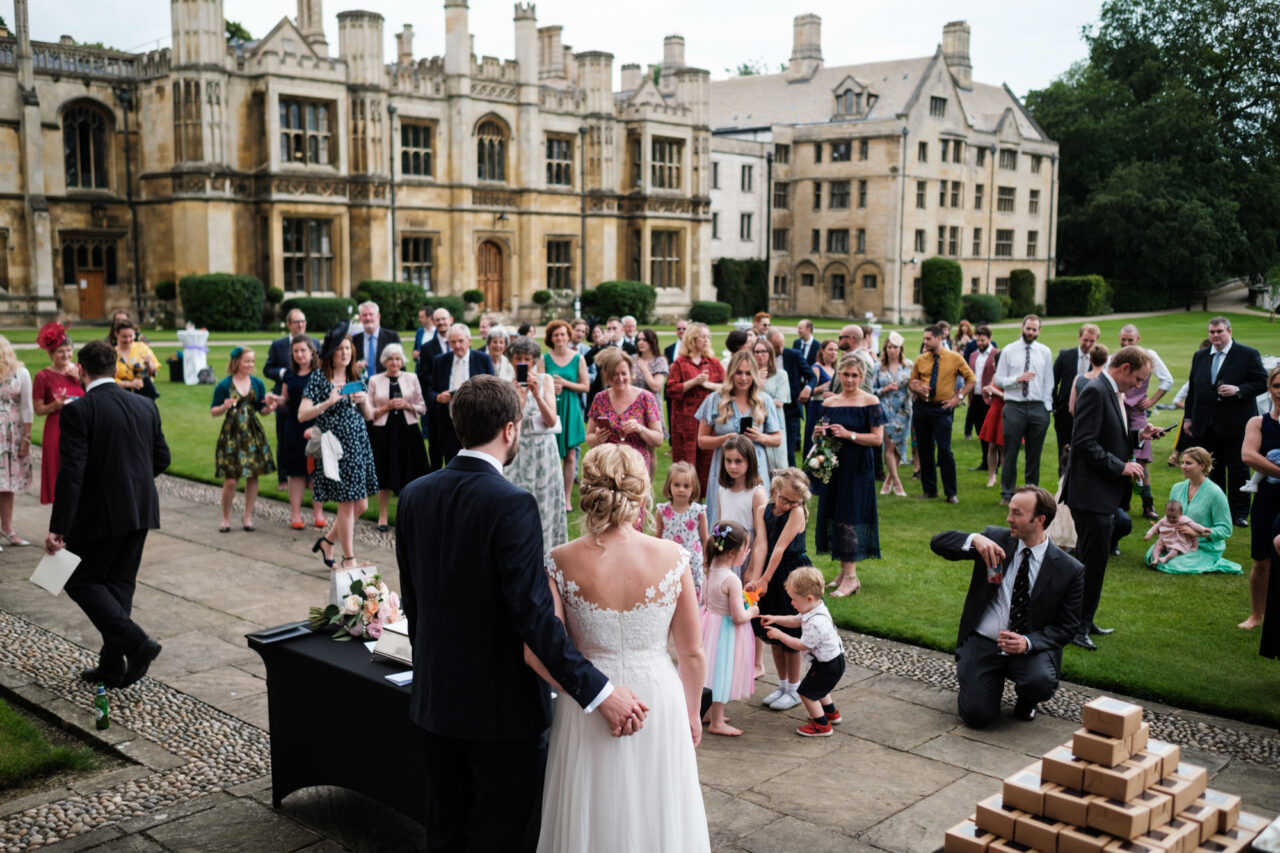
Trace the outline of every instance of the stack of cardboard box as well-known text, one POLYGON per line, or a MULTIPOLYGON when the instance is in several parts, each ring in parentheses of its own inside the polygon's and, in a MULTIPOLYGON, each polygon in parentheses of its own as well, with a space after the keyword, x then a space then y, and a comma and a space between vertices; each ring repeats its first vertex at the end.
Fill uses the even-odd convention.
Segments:
POLYGON ((1151 739, 1140 706, 1103 696, 1082 706, 1084 727, 1075 732, 1072 741, 1050 750, 1041 760, 1003 780, 1003 791, 978 803, 975 815, 945 833, 944 853, 1008 853, 1032 850, 1047 853, 1181 853, 1233 853, 1248 850, 1253 840, 1267 825, 1269 820, 1241 811, 1239 797, 1208 788, 1206 769, 1181 762, 1179 746, 1151 739))

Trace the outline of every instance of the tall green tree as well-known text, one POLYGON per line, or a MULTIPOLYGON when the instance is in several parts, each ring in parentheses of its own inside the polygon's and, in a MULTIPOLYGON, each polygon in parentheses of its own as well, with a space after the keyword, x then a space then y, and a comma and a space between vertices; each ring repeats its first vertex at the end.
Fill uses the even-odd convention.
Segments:
POLYGON ((1280 59, 1271 48, 1280 38, 1280 0, 1109 0, 1103 7, 1098 28, 1084 31, 1091 55, 1044 90, 1032 92, 1026 101, 1037 121, 1061 146, 1058 255, 1067 273, 1100 273, 1138 287, 1169 293, 1173 302, 1186 301, 1225 276, 1265 270, 1280 257, 1280 59))
POLYGON ((249 32, 240 22, 224 19, 225 31, 225 36, 227 41, 237 40, 247 42, 254 40, 249 32))

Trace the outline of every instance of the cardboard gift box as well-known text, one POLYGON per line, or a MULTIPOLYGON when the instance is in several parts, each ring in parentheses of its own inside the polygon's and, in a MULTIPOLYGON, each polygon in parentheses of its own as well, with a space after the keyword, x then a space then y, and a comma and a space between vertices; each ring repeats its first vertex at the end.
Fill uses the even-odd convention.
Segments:
POLYGON ((1197 793, 1193 790, 1191 780, 1172 775, 1164 777, 1149 787, 1150 790, 1170 796, 1172 800, 1172 810, 1174 814, 1179 814, 1196 799, 1197 793))
POLYGON ((1101 853, 1105 850, 1107 845, 1114 841, 1113 837, 1099 830, 1083 826, 1074 826, 1063 830, 1059 835, 1058 853, 1101 853))
POLYGON ((994 834, 982 829, 971 820, 967 820, 947 830, 944 836, 944 853, 986 853, 990 843, 997 839, 994 834))
POLYGON ((1252 831, 1255 836, 1259 834, 1269 825, 1271 821, 1264 817, 1243 811, 1241 811, 1238 816, 1236 822, 1236 828, 1246 831, 1252 831))
POLYGON ((1131 840, 1145 833, 1149 827, 1150 816, 1148 807, 1139 803, 1128 803, 1123 801, 1099 798, 1095 798, 1089 805, 1087 825, 1122 839, 1131 840))
POLYGON ((1250 847, 1250 841, 1233 840, 1224 835, 1214 835, 1195 849, 1207 853, 1241 853, 1250 847))
POLYGON ((975 824, 982 829, 1004 838, 1009 839, 1013 838, 1016 819, 1025 813, 1009 805, 1005 804, 1000 794, 995 794, 977 803, 975 815, 975 824))
POLYGON ((1137 805, 1143 805, 1148 809, 1149 815, 1148 824, 1149 828, 1157 828, 1167 823, 1173 818, 1174 814, 1172 807, 1172 798, 1162 793, 1150 791, 1142 791, 1131 802, 1137 805))
POLYGON ((1193 803, 1177 814, 1177 818, 1197 825, 1200 829, 1196 841, 1197 845, 1216 833, 1218 829, 1219 815, 1217 810, 1203 801, 1193 801, 1193 803))
POLYGON ((1148 751, 1143 751, 1134 754, 1125 764, 1141 767, 1143 771, 1143 788, 1148 788, 1153 785, 1164 775, 1162 771, 1163 763, 1161 757, 1148 751))
POLYGON ((1072 825, 1081 826, 1087 823, 1088 804, 1094 796, 1081 790, 1057 785, 1045 793, 1044 804, 1044 816, 1065 822, 1072 825))
POLYGON ((1145 750, 1149 741, 1150 725, 1144 721, 1135 732, 1125 737, 1124 742, 1130 756, 1145 750))
POLYGON ((1068 825, 1063 822, 1036 815, 1023 815, 1016 820, 1014 840, 1036 850, 1046 853, 1057 853, 1059 835, 1068 825))
POLYGON ((1197 845, 1199 825, 1175 819, 1161 827, 1149 829, 1146 835, 1138 837, 1138 841, 1171 853, 1182 853, 1193 850, 1197 845))
POLYGON ((988 853, 1027 853, 1033 849, 1015 841, 1003 839, 997 839, 990 844, 988 848, 988 853))
POLYGON ((1193 801, 1201 796, 1207 789, 1208 772, 1204 767, 1179 762, 1172 775, 1177 778, 1186 779, 1190 784, 1190 789, 1192 793, 1191 800, 1193 801))
POLYGON ((1037 762, 1003 780, 1002 795, 1004 803, 1014 808, 1036 815, 1043 815, 1045 793, 1053 787, 1053 783, 1043 779, 1041 775, 1041 763, 1037 762))
POLYGON ((1074 732, 1072 742, 1072 752, 1078 757, 1087 761, 1109 767, 1120 764, 1129 758, 1132 752, 1126 745, 1126 739, 1095 733, 1083 728, 1074 732))
POLYGON ((1044 779, 1070 789, 1083 790, 1084 769, 1092 763, 1076 756, 1073 752, 1071 744, 1064 744, 1049 751, 1041 759, 1041 775, 1044 779))
POLYGON ((1151 846, 1135 839, 1136 840, 1117 840, 1107 845, 1105 849, 1106 853, 1165 853, 1160 848, 1151 846))
POLYGON ((1083 788, 1086 792, 1108 798, 1124 801, 1132 800, 1141 791, 1145 789, 1144 783, 1146 772, 1143 767, 1133 764, 1130 760, 1111 767, 1092 763, 1085 771, 1083 788))
POLYGON ((1219 819, 1216 832, 1222 832, 1232 827, 1236 824, 1241 808, 1241 798, 1236 795, 1230 794, 1213 789, 1206 789, 1196 803, 1204 802, 1219 812, 1219 819))
POLYGON ((1082 708, 1082 721, 1085 727, 1091 731, 1121 739, 1137 732, 1142 722, 1143 710, 1140 706, 1112 698, 1103 696, 1084 704, 1082 708))
POLYGON ((1181 761, 1180 746, 1156 739, 1149 739, 1144 752, 1160 756, 1162 763, 1160 776, 1166 776, 1175 772, 1177 766, 1181 761))

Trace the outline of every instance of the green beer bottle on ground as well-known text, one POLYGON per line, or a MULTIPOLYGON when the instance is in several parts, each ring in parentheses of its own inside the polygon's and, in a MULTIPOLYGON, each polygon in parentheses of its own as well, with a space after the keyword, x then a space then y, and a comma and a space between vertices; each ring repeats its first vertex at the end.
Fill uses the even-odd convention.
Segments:
POLYGON ((109 707, 104 684, 100 682, 97 685, 95 691, 94 705, 96 720, 96 730, 105 730, 109 728, 109 707))

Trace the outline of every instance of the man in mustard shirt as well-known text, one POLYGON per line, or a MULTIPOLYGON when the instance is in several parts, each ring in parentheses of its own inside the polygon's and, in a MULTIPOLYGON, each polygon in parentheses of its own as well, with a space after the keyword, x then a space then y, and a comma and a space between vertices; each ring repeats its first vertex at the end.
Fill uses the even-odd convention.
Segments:
POLYGON ((930 325, 924 331, 923 339, 925 351, 914 361, 909 387, 915 398, 912 421, 916 434, 921 462, 920 475, 925 499, 937 497, 937 473, 935 469, 935 447, 947 502, 958 505, 955 459, 951 449, 951 440, 954 410, 972 390, 975 382, 974 374, 962 356, 943 347, 946 337, 940 325, 930 325), (964 385, 957 389, 957 376, 964 378, 964 385))

